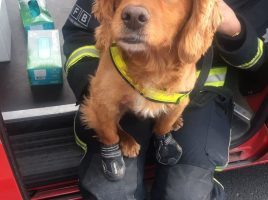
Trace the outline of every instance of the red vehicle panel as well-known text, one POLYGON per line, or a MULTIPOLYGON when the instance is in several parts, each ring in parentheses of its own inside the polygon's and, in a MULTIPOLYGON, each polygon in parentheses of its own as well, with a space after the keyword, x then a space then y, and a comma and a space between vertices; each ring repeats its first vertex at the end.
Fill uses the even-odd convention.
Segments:
POLYGON ((20 191, 13 173, 6 155, 6 153, 0 140, 0 184, 0 199, 3 200, 21 200, 23 199, 21 195, 20 191))
MULTIPOLYGON (((242 144, 230 150, 230 163, 228 167, 228 169, 232 169, 242 167, 261 164, 266 163, 268 163, 268 129, 267 125, 268 124, 263 124, 257 132, 250 138, 242 144)), ((248 95, 247 100, 254 112, 258 111, 268 94, 268 87, 262 91, 262 92, 255 95, 249 96, 248 95)), ((267 120, 266 118, 266 123, 267 123, 268 118, 267 120)))

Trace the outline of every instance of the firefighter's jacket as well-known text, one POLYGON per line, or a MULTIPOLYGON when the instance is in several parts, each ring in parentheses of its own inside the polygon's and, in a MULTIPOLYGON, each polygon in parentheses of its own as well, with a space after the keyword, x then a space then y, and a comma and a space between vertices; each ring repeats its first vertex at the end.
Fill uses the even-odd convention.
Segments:
MULTIPOLYGON (((67 60, 65 64, 65 70, 69 84, 75 95, 78 103, 82 100, 84 94, 86 93, 88 84, 88 76, 94 74, 98 65, 98 51, 94 46, 95 42, 94 37, 94 30, 99 24, 95 17, 91 13, 91 11, 93 0, 78 0, 74 6, 62 30, 64 38, 64 53, 66 56, 67 60)), ((222 87, 225 85, 227 75, 230 67, 238 68, 242 70, 246 70, 255 71, 262 65, 267 57, 267 47, 261 39, 257 37, 257 35, 254 29, 243 17, 239 16, 242 27, 241 33, 235 37, 228 37, 217 33, 215 39, 213 46, 214 51, 213 66, 210 70, 207 78, 204 84, 205 86, 222 87)))

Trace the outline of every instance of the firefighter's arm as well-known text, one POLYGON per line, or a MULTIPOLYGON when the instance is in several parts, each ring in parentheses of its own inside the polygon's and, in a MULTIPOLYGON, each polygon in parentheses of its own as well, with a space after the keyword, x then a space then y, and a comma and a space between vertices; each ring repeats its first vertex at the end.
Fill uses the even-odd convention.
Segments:
POLYGON ((91 13, 92 3, 93 5, 93 0, 77 0, 67 20, 62 29, 63 36, 64 40, 63 50, 66 57, 65 70, 67 77, 68 82, 75 95, 77 102, 81 102, 83 96, 87 90, 89 75, 93 75, 98 65, 98 53, 94 46, 95 42, 94 35, 95 28, 100 24, 98 22, 91 13))
POLYGON ((219 26, 217 35, 216 36, 216 44, 219 54, 223 60, 225 62, 230 65, 241 69, 256 70, 264 63, 267 56, 267 46, 265 46, 262 40, 258 38, 256 33, 253 27, 241 16, 237 16, 231 8, 221 0, 220 1, 220 7, 222 10, 223 23, 219 26))

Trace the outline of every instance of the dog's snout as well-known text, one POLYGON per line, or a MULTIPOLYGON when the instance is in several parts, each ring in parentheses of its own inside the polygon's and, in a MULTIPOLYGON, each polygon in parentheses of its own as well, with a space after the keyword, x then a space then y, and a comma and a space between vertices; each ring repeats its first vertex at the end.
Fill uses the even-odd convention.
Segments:
POLYGON ((147 10, 143 7, 137 6, 128 6, 123 9, 121 17, 126 27, 132 30, 136 30, 141 28, 146 24, 149 19, 149 14, 147 10))

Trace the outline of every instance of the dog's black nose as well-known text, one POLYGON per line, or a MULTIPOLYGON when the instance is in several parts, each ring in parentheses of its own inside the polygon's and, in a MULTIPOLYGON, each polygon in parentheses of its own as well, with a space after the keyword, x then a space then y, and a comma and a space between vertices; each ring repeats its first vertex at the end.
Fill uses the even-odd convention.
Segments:
POLYGON ((147 10, 143 7, 137 6, 128 6, 123 9, 121 17, 123 21, 127 28, 131 29, 132 30, 137 30, 141 28, 146 24, 149 19, 149 14, 147 10))

